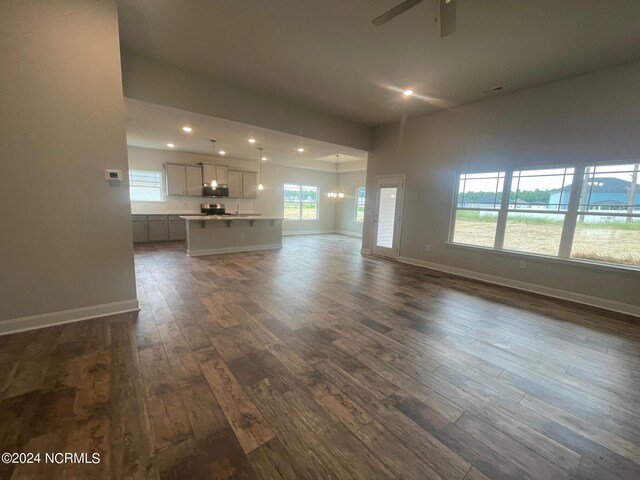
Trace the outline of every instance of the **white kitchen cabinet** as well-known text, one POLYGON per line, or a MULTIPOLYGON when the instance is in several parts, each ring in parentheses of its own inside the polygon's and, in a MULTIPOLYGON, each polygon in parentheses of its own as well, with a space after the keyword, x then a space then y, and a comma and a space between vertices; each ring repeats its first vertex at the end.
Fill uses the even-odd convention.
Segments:
POLYGON ((196 196, 201 197, 203 193, 203 189, 202 168, 199 166, 185 166, 186 176, 186 195, 191 196, 196 196))
POLYGON ((255 199, 257 196, 257 179, 258 175, 254 172, 242 172, 243 178, 243 183, 242 181, 243 189, 243 198, 251 198, 255 199))
POLYGON ((247 172, 231 170, 228 170, 228 178, 229 198, 256 198, 257 188, 257 182, 258 180, 256 172, 247 172))
POLYGON ((226 166, 216 165, 215 168, 216 180, 218 183, 218 185, 227 185, 228 181, 228 169, 226 166))
POLYGON ((167 195, 186 195, 186 171, 184 165, 167 164, 166 168, 167 186, 167 195))
POLYGON ((184 195, 201 197, 203 184, 202 175, 202 170, 201 166, 173 164, 167 164, 166 168, 167 184, 167 195, 184 195))
POLYGON ((210 184, 212 180, 216 180, 218 186, 227 185, 228 183, 228 169, 226 166, 209 164, 202 164, 203 176, 203 182, 209 184, 210 184))
POLYGON ((227 183, 229 191, 229 197, 234 198, 242 198, 243 176, 243 172, 240 171, 228 170, 228 181, 227 183))
POLYGON ((217 182, 216 173, 216 166, 212 164, 203 164, 202 167, 202 172, 203 184, 210 184, 212 180, 216 180, 217 182))

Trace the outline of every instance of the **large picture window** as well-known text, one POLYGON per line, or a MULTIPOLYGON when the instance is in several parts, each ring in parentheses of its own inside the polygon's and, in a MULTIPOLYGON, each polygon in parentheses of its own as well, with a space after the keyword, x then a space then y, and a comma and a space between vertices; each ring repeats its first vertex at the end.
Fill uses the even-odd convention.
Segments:
POLYGON ((639 164, 622 164, 523 170, 483 173, 463 173, 458 176, 457 201, 452 223, 450 241, 457 243, 527 253, 625 265, 640 268, 640 203, 639 164))
POLYGON ((158 202, 163 201, 162 188, 162 171, 129 170, 130 201, 153 202, 158 202))
POLYGON ((318 201, 318 186, 309 186, 284 184, 284 218, 291 220, 318 220, 319 216, 318 201))

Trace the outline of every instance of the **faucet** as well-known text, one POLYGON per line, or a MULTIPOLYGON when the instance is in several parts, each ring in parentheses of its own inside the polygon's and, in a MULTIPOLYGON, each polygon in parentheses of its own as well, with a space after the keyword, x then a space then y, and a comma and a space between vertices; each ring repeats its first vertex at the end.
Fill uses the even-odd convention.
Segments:
POLYGON ((240 202, 241 201, 237 200, 235 202, 235 215, 239 215, 240 213, 240 202))

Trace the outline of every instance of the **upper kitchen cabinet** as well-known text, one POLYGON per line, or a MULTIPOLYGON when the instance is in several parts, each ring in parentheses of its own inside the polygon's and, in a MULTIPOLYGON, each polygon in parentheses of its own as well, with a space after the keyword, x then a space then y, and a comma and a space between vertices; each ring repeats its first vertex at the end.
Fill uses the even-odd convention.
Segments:
POLYGON ((229 197, 234 198, 242 198, 242 192, 243 180, 241 171, 228 170, 228 183, 229 197))
POLYGON ((196 196, 201 197, 203 193, 203 185, 202 170, 200 166, 185 166, 186 174, 186 195, 191 196, 196 196))
POLYGON ((248 172, 229 170, 228 173, 228 180, 229 198, 256 198, 257 186, 257 172, 248 172))
POLYGON ((215 180, 219 186, 228 184, 228 170, 226 166, 209 164, 204 164, 204 162, 202 166, 203 176, 203 182, 209 184, 213 180, 215 180))
POLYGON ((167 180, 167 195, 186 195, 186 173, 185 166, 181 165, 167 164, 166 172, 167 180))
POLYGON ((173 164, 167 164, 166 172, 167 180, 167 195, 173 195, 202 196, 203 176, 201 166, 173 164))

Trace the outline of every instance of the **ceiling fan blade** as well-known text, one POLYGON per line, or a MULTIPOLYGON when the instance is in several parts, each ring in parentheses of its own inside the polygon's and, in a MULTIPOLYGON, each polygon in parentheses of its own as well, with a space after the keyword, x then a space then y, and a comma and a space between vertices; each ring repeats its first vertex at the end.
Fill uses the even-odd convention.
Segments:
POLYGON ((457 0, 439 0, 440 5, 439 6, 440 10, 439 14, 440 20, 440 36, 443 37, 450 35, 456 31, 457 18, 457 11, 456 4, 457 0))
POLYGON ((380 26, 387 22, 416 5, 422 2, 424 0, 405 0, 379 16, 372 20, 372 23, 377 26, 380 26))

